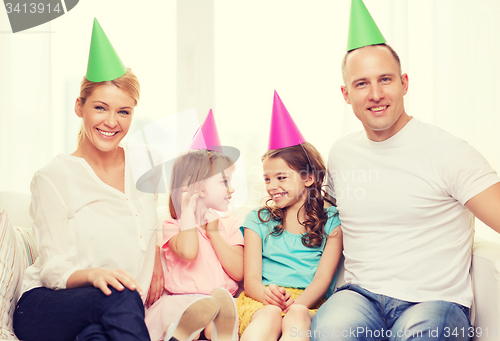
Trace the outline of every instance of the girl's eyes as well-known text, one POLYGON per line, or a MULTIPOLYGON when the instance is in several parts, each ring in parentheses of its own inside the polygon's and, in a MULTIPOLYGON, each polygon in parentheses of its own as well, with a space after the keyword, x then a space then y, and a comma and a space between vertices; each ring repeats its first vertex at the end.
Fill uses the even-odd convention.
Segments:
POLYGON ((288 177, 283 176, 279 176, 278 179, 279 180, 281 181, 286 179, 288 177))
POLYGON ((125 115, 129 115, 129 112, 125 110, 123 110, 118 113, 125 115))
POLYGON ((102 111, 105 110, 104 107, 100 106, 95 106, 95 109, 98 110, 102 111))

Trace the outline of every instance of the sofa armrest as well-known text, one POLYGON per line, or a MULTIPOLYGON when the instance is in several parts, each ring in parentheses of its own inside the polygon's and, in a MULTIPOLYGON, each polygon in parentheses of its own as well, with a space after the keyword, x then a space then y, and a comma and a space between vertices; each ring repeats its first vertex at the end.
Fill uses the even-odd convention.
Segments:
POLYGON ((474 300, 471 315, 471 321, 476 330, 482 332, 481 337, 478 337, 478 332, 472 340, 487 339, 496 340, 500 340, 500 244, 483 239, 476 238, 474 242, 472 258, 472 266, 471 270, 474 295, 474 300))

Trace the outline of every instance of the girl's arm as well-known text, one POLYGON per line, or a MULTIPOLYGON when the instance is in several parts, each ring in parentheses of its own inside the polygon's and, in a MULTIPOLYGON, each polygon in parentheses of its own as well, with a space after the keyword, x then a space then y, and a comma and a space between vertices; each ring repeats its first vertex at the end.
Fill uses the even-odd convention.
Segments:
MULTIPOLYGON (((199 195, 196 193, 189 196, 188 192, 186 190, 182 195, 182 217, 180 225, 180 232, 168 240, 168 245, 176 257, 189 262, 195 260, 198 255, 198 234, 196 226, 196 221, 194 212, 196 208, 196 203, 199 195)), ((165 224, 163 226, 164 232, 169 232, 164 229, 173 228, 165 224)))
POLYGON ((343 247, 341 226, 339 225, 333 230, 327 238, 326 244, 315 274, 312 281, 302 293, 294 302, 289 300, 285 309, 285 313, 291 304, 296 303, 301 304, 309 308, 313 306, 327 291, 333 279, 338 263, 340 259, 343 247))
POLYGON ((222 236, 220 235, 218 227, 219 223, 219 216, 213 209, 208 209, 205 215, 205 219, 208 221, 206 229, 207 235, 209 238, 223 268, 228 275, 236 281, 241 281, 243 278, 243 246, 240 245, 230 246, 222 236))
POLYGON ((267 287, 262 283, 262 241, 259 235, 255 232, 247 228, 246 227, 245 232, 244 263, 244 284, 245 294, 249 297, 261 302, 266 305, 271 304, 284 308, 285 298, 284 289, 272 284, 267 287))

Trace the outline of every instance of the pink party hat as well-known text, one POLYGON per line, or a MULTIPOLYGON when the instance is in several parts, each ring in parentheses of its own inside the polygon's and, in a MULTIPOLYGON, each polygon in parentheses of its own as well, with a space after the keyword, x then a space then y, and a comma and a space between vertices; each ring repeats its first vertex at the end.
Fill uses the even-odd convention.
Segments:
POLYGON ((274 96, 272 116, 270 134, 268 150, 271 150, 283 148, 301 144, 306 141, 299 130, 283 103, 275 90, 274 92, 274 96))
POLYGON ((219 147, 221 145, 212 109, 210 109, 208 114, 205 120, 201 126, 196 132, 191 142, 190 149, 196 150, 197 149, 201 149, 214 150, 213 146, 214 147, 219 147))

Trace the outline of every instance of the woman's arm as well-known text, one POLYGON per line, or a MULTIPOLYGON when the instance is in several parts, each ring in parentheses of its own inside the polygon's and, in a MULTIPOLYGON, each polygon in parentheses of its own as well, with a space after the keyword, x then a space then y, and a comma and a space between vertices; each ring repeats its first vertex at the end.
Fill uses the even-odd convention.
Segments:
POLYGON ((327 238, 325 247, 316 271, 312 281, 302 293, 294 302, 289 299, 286 306, 285 311, 286 312, 291 304, 296 303, 301 304, 309 308, 313 306, 327 291, 333 279, 343 248, 341 227, 340 225, 334 229, 327 238))
POLYGON ((120 269, 113 269, 94 268, 88 269, 78 270, 71 274, 66 283, 66 289, 89 286, 93 286, 100 289, 105 295, 110 295, 111 291, 108 286, 109 285, 120 291, 124 290, 124 286, 131 290, 137 290, 141 297, 143 296, 143 292, 133 277, 124 270, 120 269))
POLYGON ((155 244, 155 262, 153 271, 152 278, 146 299, 145 303, 148 307, 152 305, 163 295, 164 287, 164 274, 161 259, 161 250, 159 246, 155 244))
POLYGON ((208 209, 205 214, 205 218, 208 222, 206 228, 207 235, 209 238, 223 268, 228 275, 236 281, 241 281, 243 278, 243 246, 240 245, 230 246, 219 232, 219 215, 212 209, 208 209))
POLYGON ((75 253, 74 234, 69 230, 68 219, 69 214, 65 201, 60 194, 53 182, 44 173, 36 172, 31 183, 31 197, 30 214, 34 221, 33 229, 38 245, 39 261, 37 262, 40 270, 40 280, 43 286, 52 289, 65 289, 67 280, 70 275, 78 269, 71 261, 75 253))

